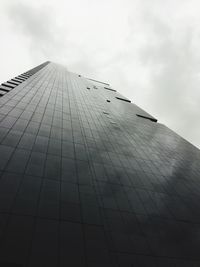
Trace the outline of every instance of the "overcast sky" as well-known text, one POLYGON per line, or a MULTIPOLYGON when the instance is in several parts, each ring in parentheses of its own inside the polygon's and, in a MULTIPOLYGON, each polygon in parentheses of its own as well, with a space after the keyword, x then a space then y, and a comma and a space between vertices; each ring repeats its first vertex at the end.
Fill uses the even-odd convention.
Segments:
POLYGON ((53 61, 67 66, 69 70, 93 78, 108 82, 121 93, 151 114, 158 118, 159 122, 163 123, 200 148, 200 14, 200 0, 194 0, 94 0, 42 0, 38 1, 20 0, 0 0, 0 83, 47 60, 53 61))

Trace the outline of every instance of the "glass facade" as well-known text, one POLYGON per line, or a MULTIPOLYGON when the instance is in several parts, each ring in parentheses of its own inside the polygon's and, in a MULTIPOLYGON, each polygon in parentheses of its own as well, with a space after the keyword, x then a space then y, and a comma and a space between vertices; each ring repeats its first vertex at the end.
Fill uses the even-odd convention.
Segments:
POLYGON ((157 267, 200 266, 200 151, 192 145, 162 124, 156 122, 157 120, 106 84, 92 80, 70 72, 62 66, 48 62, 35 70, 27 72, 0 86, 0 261, 0 266, 19 267, 56 267, 76 266, 95 267, 157 267), (12 83, 12 87, 7 86, 12 83))

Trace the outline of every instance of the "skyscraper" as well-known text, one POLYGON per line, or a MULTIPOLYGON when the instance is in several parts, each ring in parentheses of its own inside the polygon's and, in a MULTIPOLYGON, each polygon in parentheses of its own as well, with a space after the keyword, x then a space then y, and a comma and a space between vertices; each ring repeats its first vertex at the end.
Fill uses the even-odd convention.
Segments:
POLYGON ((50 62, 47 62, 0 85, 0 266, 19 267, 69 267, 73 266, 102 267, 200 266, 200 151, 129 100, 121 95, 108 84, 90 79, 70 72, 64 67, 50 62))

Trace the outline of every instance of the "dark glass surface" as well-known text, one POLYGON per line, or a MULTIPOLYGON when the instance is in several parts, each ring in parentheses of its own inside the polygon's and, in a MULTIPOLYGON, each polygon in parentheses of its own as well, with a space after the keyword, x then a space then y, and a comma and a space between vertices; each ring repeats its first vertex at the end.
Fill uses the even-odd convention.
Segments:
POLYGON ((58 266, 119 267, 200 266, 200 151, 168 128, 134 104, 120 100, 125 98, 108 86, 69 72, 62 66, 50 63, 0 98, 0 266, 53 267, 58 266))

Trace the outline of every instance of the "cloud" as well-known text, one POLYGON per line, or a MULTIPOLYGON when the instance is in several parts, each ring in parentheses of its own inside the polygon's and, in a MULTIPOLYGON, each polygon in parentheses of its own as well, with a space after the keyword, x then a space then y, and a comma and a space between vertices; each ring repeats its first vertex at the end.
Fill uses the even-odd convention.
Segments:
POLYGON ((118 71, 114 83, 118 90, 126 90, 126 94, 136 103, 157 117, 159 121, 167 125, 196 145, 200 147, 200 143, 199 139, 200 129, 198 122, 200 115, 200 111, 198 105, 200 98, 199 84, 200 70, 200 55, 198 51, 200 28, 197 23, 199 20, 196 15, 191 18, 191 14, 197 14, 194 10, 194 2, 189 6, 185 1, 181 2, 177 1, 161 5, 158 1, 153 1, 150 6, 146 1, 141 1, 137 15, 131 14, 129 18, 130 34, 127 38, 127 44, 124 50, 117 54, 112 62, 113 70, 111 77, 114 77, 114 72, 118 71))
POLYGON ((151 104, 151 110, 166 123, 181 134, 194 143, 199 146, 199 139, 195 137, 197 132, 200 133, 198 122, 200 115, 198 105, 200 98, 199 84, 200 62, 200 56, 197 49, 197 44, 199 44, 199 37, 200 31, 199 27, 193 27, 196 25, 195 20, 184 19, 184 25, 182 20, 174 20, 177 18, 172 18, 173 23, 168 22, 168 17, 163 17, 159 14, 155 14, 148 10, 145 14, 145 20, 146 24, 143 24, 143 29, 146 25, 150 42, 146 45, 140 48, 140 57, 144 66, 150 70, 150 76, 151 78, 148 85, 151 95, 149 95, 148 100, 151 104))
POLYGON ((11 5, 8 9, 8 13, 13 23, 13 26, 16 31, 25 36, 29 40, 30 48, 30 52, 32 53, 32 57, 34 57, 42 59, 50 56, 48 55, 53 55, 62 48, 62 44, 60 40, 58 34, 59 36, 60 31, 57 25, 54 21, 51 16, 52 12, 51 8, 47 6, 39 7, 34 7, 29 4, 21 2, 20 4, 18 3, 11 5))
MULTIPOLYGON (((200 98, 199 88, 200 76, 200 55, 199 51, 200 35, 199 2, 194 0, 188 1, 184 0, 166 1, 154 0, 150 1, 144 0, 115 0, 105 1, 89 0, 59 1, 53 0, 27 1, 21 0, 8 2, 3 0, 4 14, 0 18, 0 28, 2 39, 0 46, 15 43, 12 47, 12 57, 15 61, 14 66, 4 70, 0 73, 6 72, 11 73, 11 68, 16 72, 21 68, 28 69, 27 65, 34 66, 46 60, 51 60, 65 65, 71 70, 93 78, 109 82, 120 92, 153 115, 196 145, 200 146, 199 136, 200 132, 200 127, 197 122, 200 116, 198 105, 200 98), (7 32, 1 26, 3 20, 7 26, 7 32)), ((0 48, 0 58, 6 57, 0 48)))

